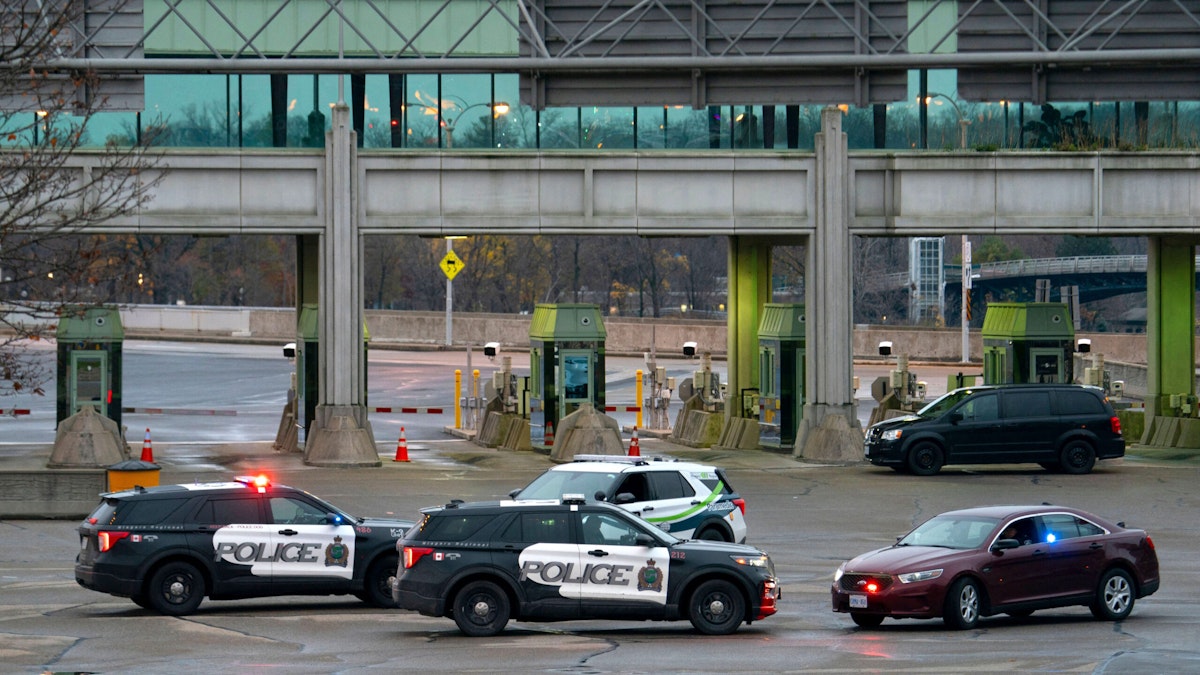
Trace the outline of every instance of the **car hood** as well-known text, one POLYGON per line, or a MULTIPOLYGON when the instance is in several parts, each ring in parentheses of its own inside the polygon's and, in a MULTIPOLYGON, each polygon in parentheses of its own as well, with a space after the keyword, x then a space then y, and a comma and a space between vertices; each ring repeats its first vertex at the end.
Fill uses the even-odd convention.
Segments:
POLYGON ((870 429, 885 430, 899 427, 903 427, 922 419, 916 415, 911 414, 884 420, 871 425, 870 429))
POLYGON ((976 551, 923 546, 891 546, 866 553, 853 558, 844 565, 847 572, 893 573, 902 573, 933 566, 944 565, 977 552, 976 551))
POLYGON ((706 540, 685 540, 671 547, 673 551, 698 552, 727 553, 733 555, 767 555, 764 551, 753 546, 748 545, 706 540))
POLYGON ((406 530, 411 527, 414 523, 413 521, 390 518, 368 517, 363 517, 358 525, 375 528, 402 528, 406 530))

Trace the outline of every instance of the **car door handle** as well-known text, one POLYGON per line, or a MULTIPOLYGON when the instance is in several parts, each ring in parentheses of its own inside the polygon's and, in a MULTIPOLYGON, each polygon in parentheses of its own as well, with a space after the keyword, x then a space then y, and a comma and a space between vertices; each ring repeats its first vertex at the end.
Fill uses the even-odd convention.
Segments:
POLYGON ((1041 556, 1046 554, 1046 552, 1040 549, 1037 549, 1032 552, 1033 557, 1034 556, 1041 556))
POLYGON ((279 534, 287 536, 293 536, 299 534, 299 532, 295 530, 288 528, 290 529, 286 529, 278 531, 279 534))
POLYGON ((1093 542, 1093 543, 1089 545, 1089 549, 1095 550, 1104 548, 1104 545, 1098 542, 1093 542))
POLYGON ((597 557, 603 557, 609 555, 608 552, 601 549, 596 549, 588 552, 589 555, 597 557))
POLYGON ((651 506, 641 508, 642 512, 644 512, 653 511, 655 507, 651 506))

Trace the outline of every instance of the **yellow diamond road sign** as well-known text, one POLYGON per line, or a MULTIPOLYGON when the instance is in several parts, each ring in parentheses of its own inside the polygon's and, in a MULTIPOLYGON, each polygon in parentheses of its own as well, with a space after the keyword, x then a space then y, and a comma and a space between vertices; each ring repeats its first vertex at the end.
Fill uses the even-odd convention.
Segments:
POLYGON ((449 280, 453 280, 456 275, 461 271, 464 265, 463 261, 452 251, 448 251, 439 264, 440 267, 449 280))

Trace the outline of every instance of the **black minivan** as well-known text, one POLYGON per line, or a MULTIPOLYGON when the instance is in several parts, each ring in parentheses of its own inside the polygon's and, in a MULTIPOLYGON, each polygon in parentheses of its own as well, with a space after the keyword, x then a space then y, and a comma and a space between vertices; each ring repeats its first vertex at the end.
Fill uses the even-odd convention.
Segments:
POLYGON ((1101 388, 1068 384, 1033 384, 984 386, 955 389, 913 414, 885 420, 871 426, 866 433, 865 456, 870 463, 924 476, 933 475, 947 464, 1021 463, 1034 462, 1049 470, 1082 475, 1091 471, 1097 460, 1124 457, 1125 443, 1118 418, 1101 388))

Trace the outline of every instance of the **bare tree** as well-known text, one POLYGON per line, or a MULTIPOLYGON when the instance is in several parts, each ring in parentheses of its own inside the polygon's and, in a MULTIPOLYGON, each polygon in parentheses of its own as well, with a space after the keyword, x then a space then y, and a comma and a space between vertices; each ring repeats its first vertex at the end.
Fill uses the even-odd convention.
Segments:
POLYGON ((42 66, 78 47, 83 4, 69 0, 0 3, 0 396, 21 392, 42 394, 42 386, 50 374, 40 370, 23 353, 28 342, 53 336, 57 321, 65 306, 120 300, 124 288, 137 287, 142 249, 125 236, 82 236, 86 227, 138 210, 163 174, 157 170, 157 159, 142 146, 112 144, 90 151, 89 120, 106 106, 106 99, 96 95, 98 80, 93 72, 56 73, 42 66))

